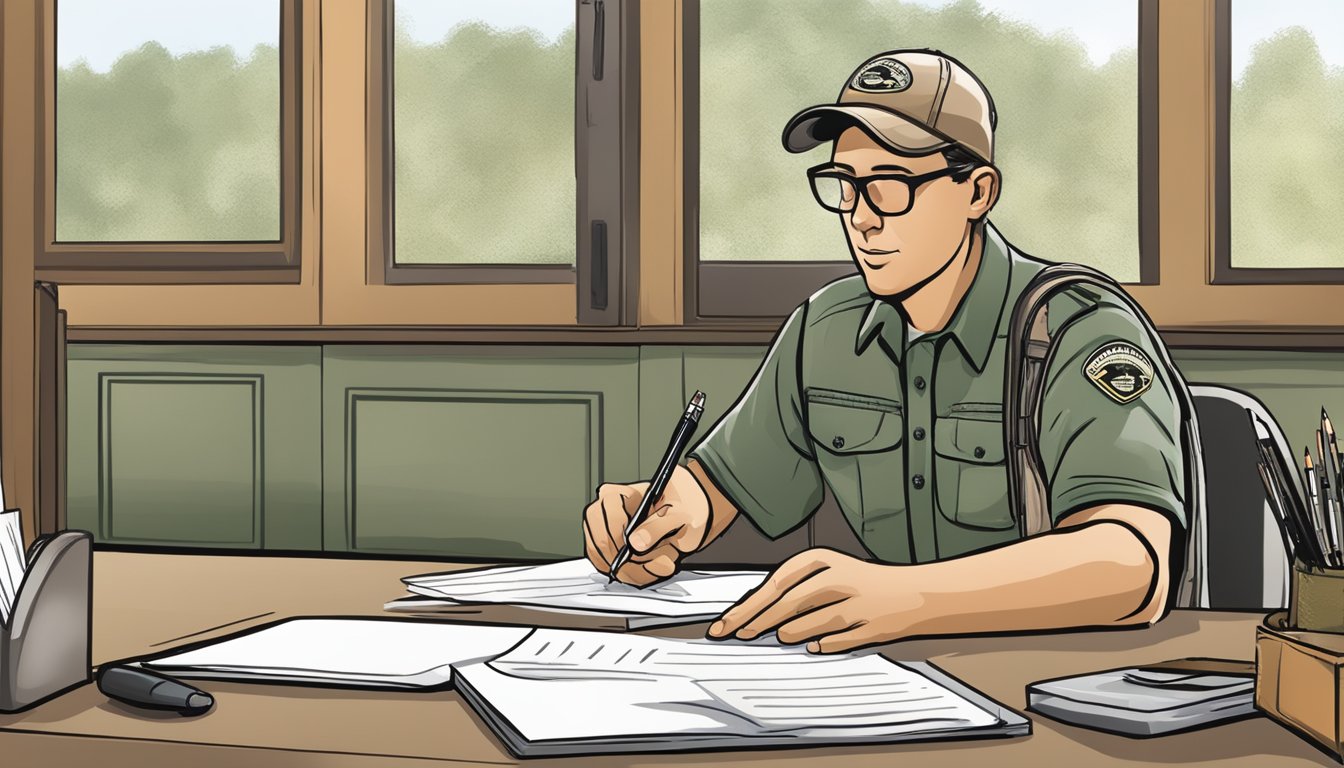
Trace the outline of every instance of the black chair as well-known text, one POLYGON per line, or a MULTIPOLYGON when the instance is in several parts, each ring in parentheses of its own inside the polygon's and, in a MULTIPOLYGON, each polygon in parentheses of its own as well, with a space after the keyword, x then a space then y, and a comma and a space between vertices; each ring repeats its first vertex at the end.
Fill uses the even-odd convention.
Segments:
POLYGON ((1257 469, 1259 458, 1254 427, 1247 411, 1255 413, 1269 428, 1282 456, 1290 467, 1296 465, 1281 428, 1262 402, 1248 393, 1221 385, 1192 384, 1190 388, 1198 422, 1204 472, 1204 519, 1192 520, 1189 530, 1193 538, 1187 572, 1194 568, 1195 583, 1203 586, 1202 593, 1187 606, 1222 610, 1283 608, 1287 605, 1290 564, 1276 519, 1268 504, 1267 495, 1257 469))

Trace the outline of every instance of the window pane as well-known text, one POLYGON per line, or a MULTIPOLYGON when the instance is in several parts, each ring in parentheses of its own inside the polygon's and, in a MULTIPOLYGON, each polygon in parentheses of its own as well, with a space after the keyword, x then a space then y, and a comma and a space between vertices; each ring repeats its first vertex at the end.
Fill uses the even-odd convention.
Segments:
POLYGON ((61 241, 279 241, 280 235, 280 12, 278 0, 198 0, 188 3, 171 0, 58 0, 56 7, 56 240, 61 241))
POLYGON ((563 0, 397 0, 395 4, 394 70, 395 234, 394 255, 396 264, 574 264, 575 257, 576 188, 573 143, 575 60, 574 3, 563 0))
POLYGON ((700 256, 702 260, 849 260, 842 225, 813 201, 804 171, 830 157, 830 143, 797 157, 782 149, 780 135, 789 118, 805 107, 834 101, 851 72, 874 53, 900 48, 934 48, 959 59, 985 83, 997 106, 996 161, 1004 175, 1003 193, 990 218, 1007 238, 1024 251, 1047 259, 1092 264, 1125 281, 1138 280, 1138 3, 1134 0, 1064 3, 1053 0, 980 0, 979 4, 931 0, 702 0, 700 56, 700 256))
POLYGON ((1344 268, 1344 250, 1339 247, 1335 220, 1344 207, 1344 180, 1336 173, 1344 154, 1344 4, 1295 0, 1235 0, 1231 8, 1230 180, 1231 266, 1245 268, 1344 268))

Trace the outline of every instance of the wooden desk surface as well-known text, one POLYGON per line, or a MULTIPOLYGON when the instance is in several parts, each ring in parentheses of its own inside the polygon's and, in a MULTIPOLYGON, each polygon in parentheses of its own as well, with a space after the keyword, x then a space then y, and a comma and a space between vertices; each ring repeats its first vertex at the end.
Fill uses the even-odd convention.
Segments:
MULTIPOLYGON (((218 701, 214 710, 198 719, 149 715, 110 702, 89 684, 25 713, 0 717, 0 762, 17 766, 294 766, 518 765, 454 693, 370 692, 215 682, 207 685, 218 701)), ((152 555, 102 552, 95 554, 94 663, 151 652, 295 615, 382 615, 382 603, 400 593, 399 576, 445 569, 444 563, 217 556, 152 555)), ((1099 766, 1153 763, 1245 766, 1334 765, 1328 757, 1264 717, 1159 739, 1137 740, 1074 728, 1029 713, 1034 734, 1023 738, 924 744, 529 760, 526 765, 609 766, 627 765, 888 767, 898 763, 925 766, 1099 766)), ((892 658, 928 659, 1006 705, 1023 710, 1027 682, 1117 666, 1191 656, 1254 658, 1254 629, 1260 615, 1182 611, 1145 630, 906 642, 889 646, 892 658)))

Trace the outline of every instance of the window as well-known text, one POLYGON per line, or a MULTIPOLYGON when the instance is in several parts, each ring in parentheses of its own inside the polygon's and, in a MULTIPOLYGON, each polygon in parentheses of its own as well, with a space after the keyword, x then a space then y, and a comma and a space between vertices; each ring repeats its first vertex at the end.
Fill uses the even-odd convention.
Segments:
POLYGON ((803 170, 826 160, 829 144, 797 157, 784 151, 779 140, 788 118, 805 107, 834 100, 845 77, 869 55, 902 47, 936 48, 956 57, 984 81, 997 106, 996 163, 1004 174, 1003 194, 990 217, 1012 244, 1045 259, 1093 264, 1124 282, 1156 282, 1156 153, 1140 151, 1144 141, 1155 150, 1156 117, 1155 106, 1155 3, 1120 0, 1082 4, 988 0, 975 4, 919 0, 811 0, 789 3, 785 13, 772 0, 702 0, 688 3, 687 136, 688 250, 699 250, 688 261, 688 318, 776 317, 786 313, 820 284, 854 270, 843 234, 835 219, 812 201, 803 170))
POLYGON ((1219 131, 1217 147, 1221 169, 1217 197, 1218 230, 1214 280, 1221 283, 1344 283, 1344 254, 1333 222, 1344 207, 1344 182, 1332 170, 1344 157, 1340 136, 1344 129, 1344 6, 1298 0, 1235 0, 1220 3, 1217 21, 1219 41, 1217 66, 1219 131))
POLYGON ((627 275, 622 220, 636 209, 622 185, 634 187, 637 120, 622 111, 633 108, 635 33, 634 5, 616 0, 584 0, 575 4, 545 0, 502 0, 478 4, 424 0, 389 0, 370 4, 371 61, 383 71, 371 73, 374 123, 368 127, 376 156, 370 159, 369 178, 382 181, 370 208, 370 283, 577 283, 579 320, 609 325, 618 322, 627 275))
POLYGON ((45 243, 38 268, 71 271, 61 276, 67 282, 131 279, 141 270, 177 270, 186 281, 238 280, 287 281, 297 280, 298 240, 297 1, 285 0, 209 0, 187 4, 140 0, 47 0, 44 216, 45 243))
POLYGON ((392 127, 394 231, 391 252, 393 266, 484 263, 574 266, 575 258, 574 227, 577 190, 574 171, 574 86, 576 66, 574 8, 569 3, 543 2, 446 3, 439 0, 396 0, 392 41, 392 127))

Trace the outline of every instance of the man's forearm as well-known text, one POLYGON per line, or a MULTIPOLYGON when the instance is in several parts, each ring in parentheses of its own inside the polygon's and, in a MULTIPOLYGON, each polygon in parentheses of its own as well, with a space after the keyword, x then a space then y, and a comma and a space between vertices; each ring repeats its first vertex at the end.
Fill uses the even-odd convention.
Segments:
POLYGON ((984 553, 911 567, 912 586, 918 591, 922 604, 910 612, 911 625, 905 634, 937 635, 1152 623, 1161 617, 1166 601, 1166 550, 1170 535, 1169 524, 1154 511, 1118 506, 1146 525, 1133 527, 1125 514, 1116 514, 1124 523, 1109 518, 1081 516, 1075 525, 984 553))

